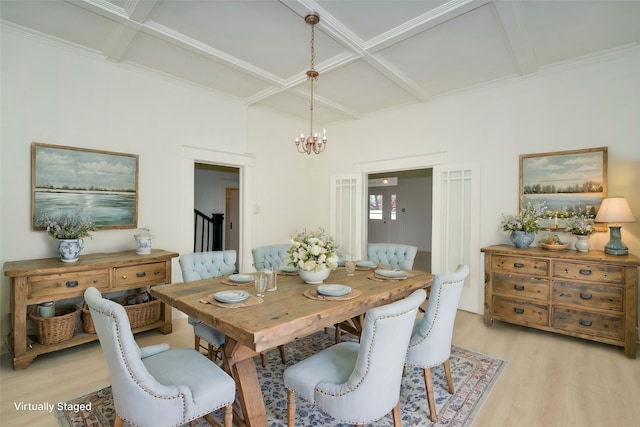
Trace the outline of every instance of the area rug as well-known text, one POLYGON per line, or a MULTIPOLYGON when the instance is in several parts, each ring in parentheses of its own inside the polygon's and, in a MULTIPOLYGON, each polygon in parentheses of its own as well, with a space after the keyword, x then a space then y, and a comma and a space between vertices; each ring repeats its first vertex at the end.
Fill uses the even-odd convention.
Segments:
MULTIPOLYGON (((455 390, 454 396, 447 392, 446 379, 442 366, 432 368, 432 374, 438 418, 436 424, 429 421, 422 369, 409 368, 402 382, 401 401, 402 422, 404 426, 458 427, 471 425, 474 416, 481 406, 506 365, 505 361, 470 350, 453 346, 451 358, 451 367, 455 390)), ((278 351, 269 352, 267 366, 263 368, 258 357, 256 363, 261 386, 265 401, 269 426, 274 427, 286 426, 287 414, 287 398, 282 376, 284 369, 333 344, 334 334, 320 332, 286 345, 287 361, 286 365, 281 363, 278 351)), ((110 386, 100 390, 67 402, 66 411, 58 411, 57 415, 60 425, 66 427, 112 427, 115 416, 110 386), (91 402, 91 411, 73 411, 72 409, 91 402)), ((337 422, 317 409, 313 405, 299 398, 297 399, 296 426, 337 427, 348 426, 337 422)), ((390 414, 371 425, 385 427, 394 425, 390 414)), ((195 424, 199 427, 210 425, 201 419, 195 424)), ((216 419, 221 420, 221 410, 213 414, 216 419)))

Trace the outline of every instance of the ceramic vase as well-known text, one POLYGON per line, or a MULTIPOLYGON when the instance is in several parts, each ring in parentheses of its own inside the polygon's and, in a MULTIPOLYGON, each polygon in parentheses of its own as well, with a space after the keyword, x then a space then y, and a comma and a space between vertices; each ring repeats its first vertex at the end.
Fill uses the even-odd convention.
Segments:
POLYGON ((138 234, 134 236, 137 242, 137 248, 136 253, 140 255, 149 254, 151 253, 151 242, 154 236, 150 234, 138 234))
POLYGON ((76 262, 83 247, 83 239, 58 239, 58 251, 61 261, 66 262, 76 262))
POLYGON ((535 233, 529 233, 522 231, 512 231, 510 237, 511 241, 516 248, 528 248, 534 240, 535 236, 535 233))
POLYGON ((308 284, 318 284, 323 283, 324 280, 328 278, 331 270, 327 268, 323 268, 322 270, 316 271, 299 270, 299 275, 304 282, 308 284))
POLYGON ((575 247, 577 251, 582 252, 588 252, 590 248, 590 243, 588 237, 589 236, 581 235, 576 235, 577 239, 575 243, 575 247))

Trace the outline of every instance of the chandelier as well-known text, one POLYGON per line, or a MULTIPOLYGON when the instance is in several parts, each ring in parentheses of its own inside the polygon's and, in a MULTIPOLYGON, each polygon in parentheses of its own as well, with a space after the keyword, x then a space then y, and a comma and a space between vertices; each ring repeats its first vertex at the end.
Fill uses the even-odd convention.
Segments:
POLYGON ((310 128, 309 135, 305 138, 303 132, 295 141, 298 152, 302 154, 309 154, 313 153, 318 154, 326 148, 327 139, 326 134, 326 130, 323 130, 323 134, 321 138, 317 133, 313 133, 313 107, 314 81, 318 78, 319 74, 314 68, 315 55, 314 44, 315 39, 314 34, 314 27, 320 20, 319 14, 312 12, 305 16, 305 22, 311 25, 311 40, 310 44, 311 48, 311 55, 310 68, 306 73, 307 77, 310 82, 310 128))

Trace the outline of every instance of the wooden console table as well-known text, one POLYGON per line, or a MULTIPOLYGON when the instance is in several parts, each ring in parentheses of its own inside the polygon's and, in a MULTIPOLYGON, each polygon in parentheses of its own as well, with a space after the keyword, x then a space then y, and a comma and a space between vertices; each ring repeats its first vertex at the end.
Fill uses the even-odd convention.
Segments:
MULTIPOLYGON (((69 263, 61 262, 59 258, 38 259, 6 262, 4 266, 4 274, 11 278, 10 301, 11 330, 8 342, 14 356, 13 361, 13 369, 26 369, 38 355, 75 346, 98 339, 96 334, 77 333, 69 340, 57 344, 43 345, 36 342, 30 343, 27 336, 27 315, 39 303, 79 297, 83 296, 85 289, 93 286, 103 293, 108 293, 135 289, 158 284, 171 282, 171 261, 178 253, 157 249, 153 249, 149 255, 137 255, 135 250, 120 252, 82 255, 77 262, 69 263)), ((164 334, 172 332, 171 307, 162 303, 160 319, 156 322, 134 329, 134 333, 157 328, 164 334)))
POLYGON ((529 327, 624 347, 624 354, 630 358, 636 358, 637 296, 637 282, 640 259, 633 255, 617 256, 594 250, 584 253, 573 250, 552 251, 537 247, 521 249, 508 245, 498 245, 482 248, 485 255, 485 324, 490 327, 494 319, 529 327))

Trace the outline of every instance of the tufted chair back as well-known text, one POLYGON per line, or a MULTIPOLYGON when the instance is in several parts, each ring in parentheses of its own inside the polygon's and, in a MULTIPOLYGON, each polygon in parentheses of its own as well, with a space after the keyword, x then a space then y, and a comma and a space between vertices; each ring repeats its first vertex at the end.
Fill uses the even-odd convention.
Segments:
POLYGON ((203 416, 222 406, 227 406, 228 416, 225 412, 225 425, 231 425, 231 404, 235 398, 235 382, 221 369, 205 357, 191 349, 182 348, 171 350, 167 344, 159 344, 141 348, 135 342, 126 311, 122 305, 108 299, 103 298, 97 288, 91 287, 84 292, 85 300, 89 308, 108 368, 111 382, 115 409, 119 418, 134 425, 147 426, 178 426, 203 416))
POLYGON ((285 263, 285 261, 288 257, 288 251, 291 247, 291 244, 273 244, 275 245, 270 245, 253 248, 252 251, 253 260, 255 269, 259 271, 262 270, 276 268, 281 268, 285 263))
POLYGON ((369 243, 367 247, 367 258, 368 260, 391 266, 391 268, 405 270, 413 270, 413 264, 418 248, 414 246, 401 244, 377 243, 369 243))
POLYGON ((235 272, 236 254, 236 250, 226 250, 222 251, 217 251, 199 252, 184 254, 179 257, 179 263, 182 270, 182 275, 185 282, 207 279, 232 274, 235 272))

